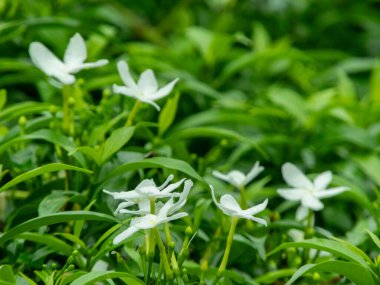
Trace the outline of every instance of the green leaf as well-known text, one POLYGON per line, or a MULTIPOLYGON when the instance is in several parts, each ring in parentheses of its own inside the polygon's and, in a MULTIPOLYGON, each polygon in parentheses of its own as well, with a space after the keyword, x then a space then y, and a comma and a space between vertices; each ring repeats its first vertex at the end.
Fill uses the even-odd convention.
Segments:
POLYGON ((71 254, 74 249, 73 247, 59 239, 51 235, 46 234, 42 234, 30 232, 26 232, 17 236, 17 238, 34 242, 43 244, 53 249, 57 252, 61 252, 65 255, 67 256, 71 255, 71 254))
POLYGON ((370 155, 366 155, 358 156, 354 157, 354 161, 357 163, 365 174, 376 182, 377 185, 380 186, 380 175, 379 177, 380 169, 380 159, 377 154, 372 154, 370 155))
POLYGON ((177 110, 178 102, 180 97, 179 93, 177 93, 172 97, 168 99, 164 107, 160 113, 159 116, 158 120, 159 130, 159 136, 163 136, 162 135, 170 126, 173 122, 174 121, 177 110))
POLYGON ((306 104, 302 97, 294 91, 289 89, 272 88, 269 92, 268 96, 272 102, 282 107, 289 115, 294 117, 301 123, 305 123, 308 115, 306 108, 306 104))
POLYGON ((112 171, 106 176, 105 180, 115 177, 125 173, 125 172, 135 170, 149 168, 165 168, 179 171, 207 185, 207 184, 204 180, 190 165, 183 161, 171 158, 161 157, 153 157, 155 158, 150 158, 139 161, 126 163, 118 167, 112 171))
POLYGON ((375 234, 368 230, 367 231, 367 232, 371 238, 372 240, 379 249, 380 249, 380 240, 375 234))
POLYGON ((13 275, 12 267, 9 265, 1 265, 0 268, 0 281, 8 282, 12 284, 15 284, 14 273, 13 275))
POLYGON ((54 224, 67 222, 79 220, 92 220, 110 222, 114 223, 118 221, 112 216, 100 213, 93 212, 89 211, 68 211, 66 212, 56 213, 49 215, 41 217, 34 218, 27 221, 11 229, 0 236, 0 245, 11 239, 15 239, 19 235, 25 232, 44 226, 54 224))
POLYGON ((261 284, 263 283, 266 284, 273 284, 280 279, 293 275, 296 271, 295 269, 281 269, 283 270, 278 270, 264 274, 259 277, 255 279, 255 281, 261 284))
POLYGON ((17 119, 21 116, 24 115, 39 113, 43 111, 48 111, 51 104, 46 103, 26 102, 21 102, 5 109, 0 112, 0 120, 6 121, 10 120, 17 119))
POLYGON ((305 240, 297 242, 292 242, 284 243, 279 246, 269 253, 268 252, 268 256, 280 251, 286 248, 292 247, 311 248, 328 252, 334 255, 334 256, 343 258, 358 263, 364 267, 369 268, 369 266, 365 260, 360 255, 353 251, 341 242, 325 239, 319 239, 315 239, 305 240))
POLYGON ((0 92, 0 112, 3 109, 7 101, 7 91, 5 89, 1 89, 0 92))
POLYGON ((53 191, 52 193, 44 197, 41 201, 38 206, 38 210, 39 216, 49 215, 49 214, 58 212, 69 199, 68 194, 63 191, 53 191))
POLYGON ((6 191, 8 189, 24 181, 32 178, 46 173, 64 170, 69 170, 82 172, 90 174, 93 172, 91 171, 86 169, 73 166, 65 164, 57 163, 52 163, 37 168, 22 174, 16 177, 4 185, 0 188, 0 192, 6 191))
POLYGON ((323 263, 315 264, 307 264, 298 269, 292 277, 285 285, 291 285, 299 278, 303 275, 309 272, 317 271, 324 272, 331 272, 339 274, 344 276, 351 280, 354 284, 358 284, 375 285, 375 283, 371 275, 365 267, 361 265, 352 262, 342 261, 328 261, 323 263))
POLYGON ((122 148, 132 137, 134 133, 135 129, 135 127, 123 127, 118 129, 117 129, 111 133, 110 137, 106 140, 102 149, 101 160, 100 158, 101 163, 103 163, 108 160, 111 156, 122 148))
POLYGON ((144 285, 145 283, 133 275, 129 273, 121 272, 115 272, 107 271, 105 272, 91 272, 84 275, 75 280, 75 281, 69 284, 74 285, 78 285, 95 284, 96 282, 105 280, 110 279, 119 278, 127 282, 127 284, 140 285, 138 284, 144 285))
POLYGON ((353 83, 344 71, 340 71, 338 74, 338 87, 337 85, 338 94, 342 100, 341 101, 345 103, 352 103, 356 101, 356 94, 355 87, 353 83))
POLYGON ((370 93, 371 101, 375 103, 379 103, 380 101, 380 61, 376 61, 376 63, 372 71, 370 85, 370 93))

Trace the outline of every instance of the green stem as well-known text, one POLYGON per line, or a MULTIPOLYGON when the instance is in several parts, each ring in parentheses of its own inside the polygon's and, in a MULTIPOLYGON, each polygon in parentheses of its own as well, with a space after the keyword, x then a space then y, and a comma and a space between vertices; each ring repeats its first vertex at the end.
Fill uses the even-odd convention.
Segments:
POLYGON ((69 133, 70 125, 70 118, 69 105, 69 101, 71 90, 71 86, 69 85, 64 85, 63 88, 63 124, 62 126, 65 133, 67 134, 69 133))
POLYGON ((125 126, 130 127, 128 126, 132 126, 133 121, 141 105, 141 101, 137 100, 136 101, 131 111, 128 116, 127 122, 126 122, 125 126))
POLYGON ((165 246, 164 245, 162 241, 159 233, 157 228, 152 229, 152 231, 154 231, 156 238, 157 244, 160 251, 162 260, 164 267, 166 277, 168 280, 172 280, 173 276, 173 273, 170 267, 170 266, 166 252, 165 246))
POLYGON ((223 258, 218 270, 216 279, 215 279, 213 284, 216 284, 219 280, 224 272, 225 271, 229 256, 233 240, 233 238, 237 223, 239 219, 238 217, 233 217, 231 223, 228 236, 227 238, 227 242, 223 258))
MULTIPOLYGON (((306 226, 304 232, 304 239, 309 239, 313 237, 314 236, 314 232, 312 224, 314 214, 313 210, 309 209, 306 226)), ((303 254, 303 262, 305 263, 308 261, 309 257, 309 249, 307 248, 305 248, 303 254)))

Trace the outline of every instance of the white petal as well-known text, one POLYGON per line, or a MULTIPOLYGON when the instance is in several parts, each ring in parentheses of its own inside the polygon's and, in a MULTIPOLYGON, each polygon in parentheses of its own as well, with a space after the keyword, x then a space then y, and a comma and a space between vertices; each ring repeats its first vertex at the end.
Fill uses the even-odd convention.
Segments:
POLYGON ((126 86, 135 90, 137 90, 139 89, 137 85, 131 75, 129 71, 129 68, 126 62, 124 61, 119 61, 117 64, 117 68, 122 81, 126 86))
POLYGON ((341 187, 332 188, 328 189, 319 191, 318 190, 315 194, 316 197, 322 199, 322 198, 326 198, 334 196, 339 194, 343 192, 348 190, 350 188, 343 186, 341 187))
POLYGON ((38 42, 32 42, 29 48, 29 53, 31 57, 32 62, 39 68, 47 75, 56 77, 57 73, 61 77, 56 79, 60 79, 66 76, 70 76, 67 71, 65 66, 62 61, 61 61, 48 49, 42 44, 38 42))
POLYGON ((104 192, 110 195, 115 199, 121 199, 126 200, 131 199, 135 199, 140 197, 136 191, 131 191, 115 192, 111 192, 104 189, 103 192, 104 192))
POLYGON ((175 183, 171 184, 162 190, 161 193, 169 193, 178 188, 185 180, 185 178, 184 178, 179 181, 175 183))
POLYGON ((251 181, 259 174, 264 170, 264 167, 260 166, 259 163, 260 162, 256 162, 252 168, 246 176, 246 177, 243 183, 246 185, 251 181))
POLYGON ((244 186, 244 182, 246 178, 245 174, 240 171, 236 170, 234 170, 230 172, 229 171, 228 175, 231 184, 239 188, 240 187, 244 186))
POLYGON ((238 203, 233 196, 229 194, 226 194, 222 196, 220 200, 220 203, 222 207, 228 210, 231 210, 237 212, 242 212, 242 210, 238 203))
POLYGON ((166 223, 167 222, 178 219, 189 215, 187 214, 189 213, 183 212, 179 213, 178 213, 171 216, 158 221, 158 224, 166 223))
POLYGON ((127 201, 125 202, 121 202, 118 206, 114 212, 114 214, 120 213, 118 212, 121 210, 127 208, 137 203, 131 201, 127 201))
POLYGON ((209 184, 209 186, 211 190, 212 198, 217 207, 221 210, 224 211, 223 207, 220 205, 221 204, 217 202, 215 195, 213 186, 209 184))
POLYGON ((163 87, 161 88, 151 96, 152 101, 153 100, 157 100, 166 96, 170 93, 179 79, 177 78, 175 79, 163 87))
POLYGON ((52 76, 59 80, 59 81, 65 85, 69 85, 74 83, 75 81, 75 77, 72 75, 68 73, 62 72, 63 73, 57 72, 56 73, 51 75, 52 76))
POLYGON ((314 196, 310 194, 303 196, 301 201, 302 205, 302 206, 306 207, 315 211, 319 211, 319 210, 323 209, 324 205, 323 204, 319 199, 314 196))
POLYGON ((129 228, 118 235, 114 238, 113 243, 114 245, 118 244, 126 239, 132 235, 139 230, 138 228, 131 226, 129 228))
POLYGON ((298 189, 278 189, 277 192, 280 196, 287 200, 292 201, 300 201, 305 194, 308 193, 304 190, 298 189))
POLYGON ((184 185, 184 189, 180 196, 179 200, 170 208, 169 213, 170 214, 171 214, 177 211, 184 206, 187 200, 187 197, 189 193, 192 186, 193 186, 193 182, 189 179, 185 181, 184 185))
POLYGON ((307 218, 305 217, 307 217, 309 213, 309 209, 305 207, 303 207, 302 205, 298 207, 296 211, 296 215, 295 216, 297 221, 301 221, 303 220, 307 218))
POLYGON ((267 226, 267 224, 266 220, 256 217, 252 216, 247 215, 249 216, 238 216, 240 217, 248 219, 264 225, 267 226))
POLYGON ((212 174, 216 177, 220 179, 229 183, 231 183, 230 178, 229 176, 222 173, 218 171, 213 171, 212 174))
POLYGON ((262 211, 266 208, 268 203, 268 199, 265 200, 265 201, 259 204, 248 209, 244 210, 243 211, 244 214, 253 215, 254 215, 262 211))
POLYGON ((134 226, 140 229, 148 229, 153 228, 156 226, 157 226, 159 220, 157 216, 152 214, 147 214, 145 216, 133 219, 131 222, 131 224, 133 220, 133 226, 134 226))
POLYGON ((145 215, 150 213, 150 211, 148 210, 134 210, 122 209, 118 212, 124 214, 142 215, 145 215))
POLYGON ((164 188, 174 179, 174 175, 170 174, 172 175, 169 175, 165 182, 159 187, 158 188, 160 191, 164 188))
POLYGON ((80 64, 72 67, 68 70, 72 73, 74 73, 78 72, 83 69, 89 69, 98 67, 103 66, 109 63, 109 61, 105 59, 102 59, 95 62, 92 62, 80 64))
POLYGON ((167 218, 168 214, 168 213, 170 209, 173 205, 174 204, 173 199, 174 198, 170 198, 164 205, 160 210, 157 216, 159 221, 160 220, 167 218))
POLYGON ((137 94, 135 89, 130 88, 123 86, 119 86, 115 84, 113 86, 113 92, 118 94, 122 94, 127 96, 136 98, 137 94))
POLYGON ((151 69, 147 69, 149 70, 146 70, 141 74, 137 84, 143 95, 152 100, 156 99, 150 96, 157 91, 158 87, 156 79, 154 73, 151 69))
POLYGON ((286 162, 282 167, 282 175, 287 184, 295 188, 306 189, 313 189, 313 184, 294 164, 286 162))
POLYGON ((317 190, 323 190, 327 188, 327 187, 330 183, 332 179, 332 175, 331 171, 327 171, 320 174, 315 178, 314 183, 314 188, 317 190))
POLYGON ((87 57, 86 45, 82 37, 79 33, 76 33, 70 40, 65 52, 64 57, 64 62, 69 69, 79 65, 83 63, 87 57))

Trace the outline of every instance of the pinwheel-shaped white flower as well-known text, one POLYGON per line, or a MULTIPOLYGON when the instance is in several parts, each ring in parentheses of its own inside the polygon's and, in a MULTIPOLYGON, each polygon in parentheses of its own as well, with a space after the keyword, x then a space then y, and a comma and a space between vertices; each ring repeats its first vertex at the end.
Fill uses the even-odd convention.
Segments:
POLYGON ((231 184, 238 188, 244 187, 251 181, 259 174, 264 170, 264 167, 260 166, 258 161, 256 162, 252 168, 248 173, 247 175, 246 175, 240 171, 236 170, 230 171, 229 173, 225 174, 222 173, 218 171, 213 171, 212 173, 214 176, 231 184))
POLYGON ((87 57, 87 53, 85 43, 83 39, 79 33, 76 33, 70 40, 65 52, 63 62, 59 59, 48 49, 40 42, 31 42, 29 49, 29 53, 33 63, 47 75, 55 78, 65 85, 71 84, 75 82, 75 78, 72 74, 79 72, 80 70, 102 66, 108 63, 108 60, 104 59, 89 63, 84 62, 87 57))
POLYGON ((185 179, 181 179, 181 180, 175 183, 168 185, 174 177, 173 175, 170 175, 162 185, 159 188, 152 179, 146 179, 141 182, 135 189, 130 191, 116 192, 111 192, 104 189, 103 191, 111 196, 115 199, 120 200, 125 200, 125 202, 120 203, 118 207, 115 212, 116 213, 123 209, 131 206, 137 204, 139 205, 139 209, 146 210, 149 204, 149 200, 152 199, 162 198, 169 197, 178 197, 182 194, 178 193, 171 193, 176 189, 182 184, 185 179))
POLYGON ((247 209, 243 210, 235 199, 232 195, 228 194, 223 195, 220 200, 220 203, 218 203, 215 196, 213 185, 209 185, 211 189, 214 202, 219 209, 223 211, 224 214, 234 217, 237 217, 252 220, 266 226, 267 222, 263 219, 252 216, 263 211, 266 207, 268 203, 268 198, 262 203, 247 209))
POLYGON ((117 65, 118 70, 121 78, 125 86, 119 86, 114 83, 113 90, 115 93, 119 93, 128 96, 133 97, 139 101, 153 105, 160 112, 160 107, 153 101, 155 101, 164 97, 168 95, 172 90, 179 79, 177 78, 172 81, 163 87, 158 90, 158 85, 154 73, 151 69, 146 70, 141 74, 137 84, 132 77, 129 71, 127 63, 123 61, 119 61, 117 65))
POLYGON ((172 198, 166 202, 156 215, 152 214, 148 214, 144 216, 132 219, 130 223, 130 227, 115 237, 112 244, 117 244, 121 242, 129 237, 138 231, 144 229, 151 229, 161 224, 174 220, 187 216, 188 214, 184 212, 179 213, 169 216, 174 206, 173 198, 172 198))
POLYGON ((294 187, 290 189, 278 189, 278 194, 284 198, 291 201, 300 201, 303 207, 317 211, 323 209, 324 206, 320 199, 331 197, 339 194, 347 190, 347 187, 343 187, 327 188, 330 183, 332 179, 332 175, 331 171, 327 171, 320 174, 312 181, 305 176, 294 164, 290 163, 285 163, 282 167, 282 172, 283 178, 289 186, 294 187))

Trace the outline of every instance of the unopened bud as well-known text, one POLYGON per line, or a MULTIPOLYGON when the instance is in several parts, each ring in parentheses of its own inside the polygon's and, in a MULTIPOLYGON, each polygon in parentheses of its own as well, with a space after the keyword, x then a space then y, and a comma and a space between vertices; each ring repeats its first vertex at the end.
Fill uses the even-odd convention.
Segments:
POLYGON ((25 116, 21 116, 18 121, 18 124, 22 127, 26 125, 27 121, 26 117, 25 116))
POLYGON ((186 226, 185 233, 185 234, 189 236, 193 234, 192 228, 189 226, 187 228, 186 226))

